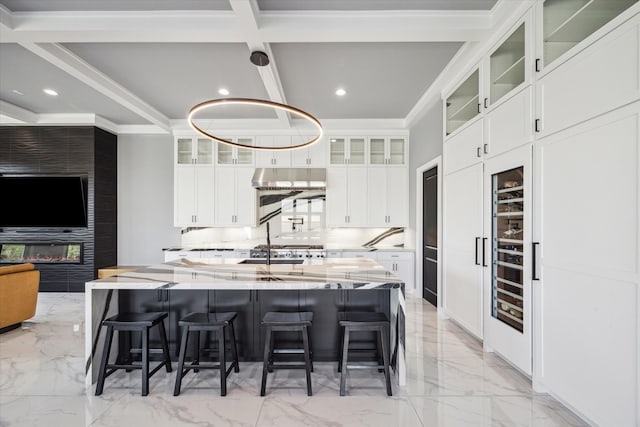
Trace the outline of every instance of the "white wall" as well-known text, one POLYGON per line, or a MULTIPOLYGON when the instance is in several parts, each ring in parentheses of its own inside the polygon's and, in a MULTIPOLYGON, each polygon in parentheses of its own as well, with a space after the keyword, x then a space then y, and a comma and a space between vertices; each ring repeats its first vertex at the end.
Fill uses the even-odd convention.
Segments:
POLYGON ((442 128, 443 124, 442 115, 442 105, 438 102, 425 113, 425 115, 410 130, 410 152, 409 175, 409 222, 410 228, 405 230, 406 241, 409 247, 415 248, 416 210, 416 180, 415 176, 417 168, 432 160, 442 154, 442 128))
POLYGON ((118 265, 145 265, 164 262, 162 248, 180 245, 180 229, 173 227, 173 135, 118 135, 118 265))

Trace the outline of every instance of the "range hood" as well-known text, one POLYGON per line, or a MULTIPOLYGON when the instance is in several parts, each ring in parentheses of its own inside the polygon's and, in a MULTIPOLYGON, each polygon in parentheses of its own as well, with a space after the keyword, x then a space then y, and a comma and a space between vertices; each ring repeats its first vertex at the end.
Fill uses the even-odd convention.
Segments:
POLYGON ((261 190, 317 190, 326 188, 326 168, 257 168, 252 179, 252 186, 261 190))

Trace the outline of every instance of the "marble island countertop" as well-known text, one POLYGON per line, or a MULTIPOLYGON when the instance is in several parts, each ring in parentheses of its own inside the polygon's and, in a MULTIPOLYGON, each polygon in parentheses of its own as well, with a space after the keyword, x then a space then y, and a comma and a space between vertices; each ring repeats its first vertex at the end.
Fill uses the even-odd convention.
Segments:
MULTIPOLYGON (((358 258, 306 259, 300 264, 245 264, 243 258, 218 258, 214 259, 182 259, 166 263, 154 265, 102 279, 86 282, 87 289, 266 289, 357 289, 398 288, 404 286, 402 281, 374 260, 358 258)), ((248 263, 256 260, 249 259, 248 263)))

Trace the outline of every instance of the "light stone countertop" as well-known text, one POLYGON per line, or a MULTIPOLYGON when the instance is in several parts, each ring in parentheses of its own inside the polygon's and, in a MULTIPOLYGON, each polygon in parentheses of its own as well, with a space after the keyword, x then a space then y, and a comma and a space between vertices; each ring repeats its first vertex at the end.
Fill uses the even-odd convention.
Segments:
POLYGON ((369 259, 355 258, 306 259, 300 264, 240 264, 245 259, 235 258, 209 258, 205 259, 183 259, 147 267, 86 283, 87 289, 270 289, 356 289, 399 288, 404 285, 402 281, 375 261, 369 259))

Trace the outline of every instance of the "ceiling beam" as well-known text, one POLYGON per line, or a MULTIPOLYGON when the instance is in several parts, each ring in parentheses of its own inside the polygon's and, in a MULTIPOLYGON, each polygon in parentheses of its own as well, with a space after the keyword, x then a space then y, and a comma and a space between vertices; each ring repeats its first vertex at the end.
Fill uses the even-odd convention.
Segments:
POLYGON ((38 114, 26 109, 17 106, 8 102, 0 100, 0 124, 1 123, 6 120, 1 117, 6 117, 12 119, 7 122, 18 122, 26 124, 33 124, 37 122, 38 118, 38 114))
POLYGON ((19 43, 25 48, 71 75, 117 103, 166 131, 170 132, 170 120, 160 112, 114 81, 62 46, 57 44, 19 43))
MULTIPOLYGON (((257 51, 265 52, 269 58, 269 64, 265 66, 258 66, 258 71, 271 101, 283 104, 286 104, 286 98, 277 69, 275 60, 273 56, 269 45, 262 40, 259 29, 260 23, 259 9, 256 0, 229 0, 238 21, 237 26, 242 30, 249 48, 250 52, 257 51)), ((277 108, 275 111, 280 122, 287 128, 291 128, 291 120, 289 114, 285 111, 277 108)))
POLYGON ((263 43, 288 42, 430 42, 450 41, 455 42, 477 41, 483 38, 493 25, 491 11, 299 11, 291 12, 259 11, 254 0, 230 0, 233 11, 211 11, 99 12, 10 12, 5 8, 0 17, 0 42, 62 43, 71 42, 212 42, 247 43, 247 28, 254 27, 253 36, 263 43))

